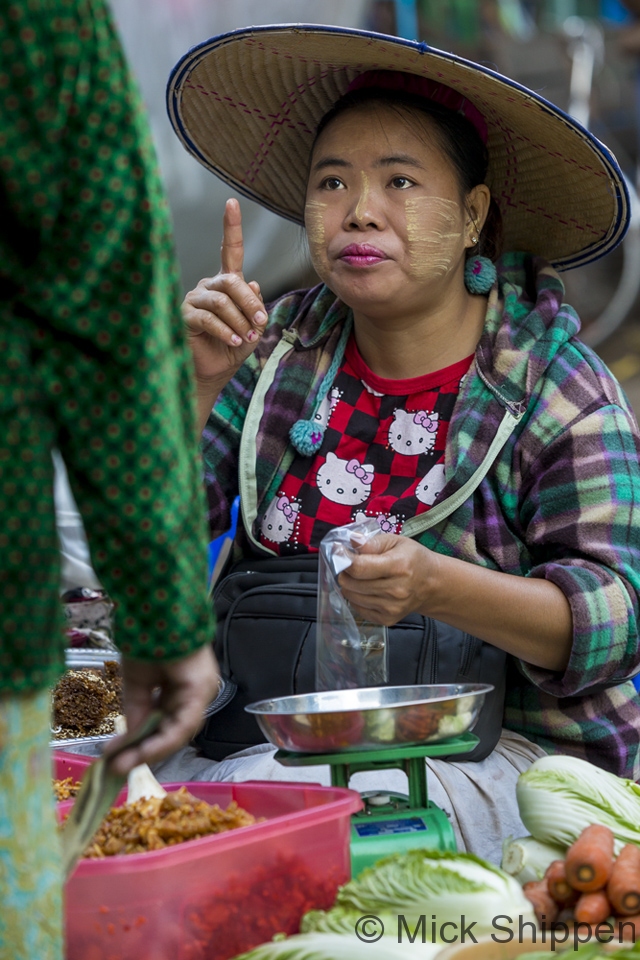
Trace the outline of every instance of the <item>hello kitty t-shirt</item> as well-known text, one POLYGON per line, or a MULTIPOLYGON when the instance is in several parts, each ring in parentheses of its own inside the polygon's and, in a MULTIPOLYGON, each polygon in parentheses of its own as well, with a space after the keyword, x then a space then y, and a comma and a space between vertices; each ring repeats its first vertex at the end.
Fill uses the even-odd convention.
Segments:
POLYGON ((444 486, 444 455, 448 426, 462 380, 471 365, 473 355, 448 367, 420 377, 404 380, 385 379, 374 374, 363 361, 352 335, 347 345, 345 356, 331 390, 315 416, 326 427, 321 448, 313 457, 297 456, 260 522, 260 542, 281 555, 317 551, 325 534, 334 527, 371 517, 376 518, 382 532, 399 533, 405 520, 429 510, 444 486))

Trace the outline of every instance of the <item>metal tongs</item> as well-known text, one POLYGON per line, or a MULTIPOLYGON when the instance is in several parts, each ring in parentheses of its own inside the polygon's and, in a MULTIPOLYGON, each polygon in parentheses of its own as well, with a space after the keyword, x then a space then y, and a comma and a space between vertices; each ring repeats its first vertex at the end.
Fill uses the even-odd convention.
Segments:
POLYGON ((127 776, 113 773, 111 769, 111 760, 132 746, 139 744, 157 730, 162 718, 162 711, 156 710, 151 713, 140 727, 122 740, 115 752, 106 757, 99 758, 88 768, 82 779, 82 784, 70 814, 61 832, 62 844, 62 866, 65 879, 69 877, 100 824, 127 780, 127 776))

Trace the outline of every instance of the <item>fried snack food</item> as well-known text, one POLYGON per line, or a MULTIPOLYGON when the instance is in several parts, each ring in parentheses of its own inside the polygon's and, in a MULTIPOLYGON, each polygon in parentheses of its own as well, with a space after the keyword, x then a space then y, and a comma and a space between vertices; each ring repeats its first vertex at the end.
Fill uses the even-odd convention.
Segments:
POLYGON ((56 802, 64 801, 76 797, 81 785, 81 781, 75 781, 71 776, 63 779, 53 779, 53 789, 56 802))
POLYGON ((112 808, 103 821, 83 857, 94 859, 117 855, 158 850, 193 839, 223 832, 257 823, 257 819, 232 801, 225 810, 193 797, 184 786, 177 791, 169 793, 163 798, 144 798, 131 804, 112 808))
POLYGON ((116 661, 105 661, 104 670, 88 669, 68 670, 57 683, 53 692, 53 705, 52 735, 54 739, 68 739, 114 733, 114 718, 122 711, 122 682, 119 665, 116 661))

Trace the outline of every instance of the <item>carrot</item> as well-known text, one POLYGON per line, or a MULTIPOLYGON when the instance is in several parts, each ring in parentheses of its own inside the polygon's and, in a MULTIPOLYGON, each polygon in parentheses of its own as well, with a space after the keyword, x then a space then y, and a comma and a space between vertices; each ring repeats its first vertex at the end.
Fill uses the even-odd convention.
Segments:
POLYGON ((577 900, 579 895, 577 891, 572 888, 568 882, 566 875, 565 862, 559 859, 552 862, 548 867, 544 874, 549 892, 552 897, 558 905, 562 907, 573 905, 577 900))
POLYGON ((631 915, 640 912, 640 848, 633 844, 626 844, 614 862, 611 876, 607 885, 607 894, 616 914, 625 915, 631 915))
POLYGON ((533 905, 535 914, 539 924, 542 926, 549 925, 555 922, 559 911, 558 904, 554 901, 549 892, 545 878, 539 881, 529 881, 523 885, 523 892, 533 905))
POLYGON ((640 940, 640 915, 615 917, 613 937, 614 941, 619 943, 640 940))
POLYGON ((574 917, 576 921, 591 924, 599 924, 611 916, 612 912, 611 906, 604 890, 600 890, 593 892, 581 894, 574 908, 574 917))
POLYGON ((605 887, 611 874, 613 866, 614 834, 608 827, 598 824, 591 824, 585 828, 577 839, 567 851, 565 866, 567 879, 572 887, 582 892, 594 892, 605 887))
POLYGON ((573 929, 573 925, 575 920, 573 907, 561 907, 554 924, 555 925, 563 924, 567 925, 569 929, 573 929))

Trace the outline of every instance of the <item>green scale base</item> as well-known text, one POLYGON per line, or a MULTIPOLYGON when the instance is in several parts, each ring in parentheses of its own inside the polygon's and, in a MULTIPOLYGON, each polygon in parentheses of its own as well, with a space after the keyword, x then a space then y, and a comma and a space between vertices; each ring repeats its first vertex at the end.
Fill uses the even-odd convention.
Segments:
POLYGON ((319 755, 278 750, 274 757, 285 766, 330 765, 332 786, 348 787, 352 775, 361 771, 400 769, 406 773, 409 783, 409 795, 382 793, 363 794, 364 809, 352 816, 351 833, 351 864, 353 877, 383 857, 417 848, 424 848, 456 852, 456 844, 453 829, 445 812, 428 799, 425 758, 470 752, 480 740, 470 732, 440 743, 344 752, 319 755))

